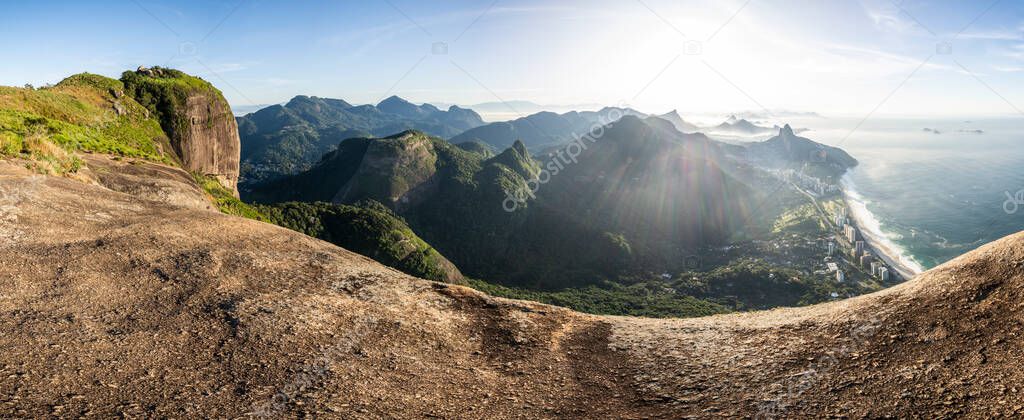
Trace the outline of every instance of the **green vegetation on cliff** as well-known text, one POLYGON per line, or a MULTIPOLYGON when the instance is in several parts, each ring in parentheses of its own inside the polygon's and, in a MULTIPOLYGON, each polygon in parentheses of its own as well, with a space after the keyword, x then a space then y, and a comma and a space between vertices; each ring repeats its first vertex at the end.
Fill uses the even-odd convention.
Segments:
POLYGON ((127 91, 136 101, 147 109, 156 117, 167 134, 172 137, 183 136, 191 123, 187 118, 188 97, 199 94, 206 94, 207 99, 212 104, 222 104, 227 108, 227 103, 221 92, 208 82, 198 77, 192 76, 178 70, 155 67, 151 69, 141 69, 137 71, 127 71, 122 74, 121 81, 127 91))
POLYGON ((94 74, 82 73, 68 78, 54 86, 41 89, 0 87, 0 155, 27 158, 49 165, 52 172, 74 172, 80 164, 76 162, 73 152, 92 152, 139 158, 165 163, 174 163, 174 158, 163 151, 170 145, 160 126, 143 107, 124 94, 123 84, 119 81, 94 74), (55 160, 61 162, 53 167, 55 160))
POLYGON ((270 223, 272 222, 259 208, 243 202, 234 196, 233 192, 224 187, 218 180, 212 177, 194 173, 193 176, 199 186, 208 194, 211 201, 222 213, 270 223))

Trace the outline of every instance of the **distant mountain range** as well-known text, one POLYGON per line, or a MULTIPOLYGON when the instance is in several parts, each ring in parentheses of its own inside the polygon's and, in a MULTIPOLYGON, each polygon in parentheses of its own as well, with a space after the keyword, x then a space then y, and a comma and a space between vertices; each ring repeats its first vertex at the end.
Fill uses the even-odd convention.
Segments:
POLYGON ((670 112, 659 116, 659 117, 672 123, 677 130, 686 133, 691 133, 701 131, 700 127, 692 123, 685 121, 676 110, 670 112))
MULTIPOLYGON (((574 139, 585 135, 591 130, 614 121, 626 115, 648 118, 647 114, 630 108, 606 107, 598 111, 540 112, 507 121, 485 123, 476 111, 452 105, 445 111, 432 104, 417 105, 396 96, 389 97, 376 105, 353 105, 343 100, 304 96, 297 96, 286 104, 270 106, 238 118, 242 144, 240 191, 244 194, 258 184, 312 168, 323 155, 337 148, 338 144, 348 138, 386 136, 409 129, 445 139, 470 151, 495 153, 510 147, 519 140, 532 155, 556 151, 574 139)), ((670 123, 678 131, 684 133, 703 132, 717 139, 747 141, 752 137, 763 137, 779 131, 779 127, 766 127, 733 115, 717 126, 702 126, 684 119, 676 110, 656 117, 670 123)), ((490 103, 478 105, 488 109, 504 106, 519 109, 531 109, 541 106, 524 100, 507 103, 490 103)))
POLYGON ((749 120, 736 117, 735 115, 731 115, 722 123, 714 127, 706 128, 707 132, 713 134, 736 135, 743 136, 762 135, 777 131, 779 127, 763 127, 749 121, 749 120))
POLYGON ((755 111, 743 111, 733 114, 741 118, 756 120, 787 118, 826 118, 817 112, 795 111, 780 109, 768 111, 767 110, 755 111))
POLYGON ((485 123, 475 111, 454 106, 445 111, 428 104, 416 105, 395 96, 386 99, 376 105, 353 105, 343 100, 303 96, 297 96, 284 105, 273 105, 237 119, 242 143, 242 172, 240 188, 245 189, 254 183, 295 173, 309 168, 325 154, 335 149, 343 139, 362 136, 383 136, 410 129, 416 129, 432 135, 447 138, 485 123))
POLYGON ((257 111, 261 109, 269 107, 276 104, 232 104, 231 106, 233 114, 237 117, 240 117, 257 111))
POLYGON ((509 147, 517 140, 521 141, 533 152, 561 145, 571 140, 576 136, 583 136, 592 128, 613 122, 625 115, 647 117, 644 113, 628 108, 607 107, 597 111, 573 111, 561 114, 550 112, 541 112, 506 122, 496 122, 472 129, 452 138, 450 142, 459 143, 477 141, 487 144, 500 150, 509 147))
MULTIPOLYGON (((560 105, 551 105, 539 104, 535 102, 522 100, 512 100, 503 102, 487 102, 469 105, 462 105, 462 107, 472 109, 482 115, 486 121, 505 121, 541 112, 550 112, 561 113, 584 110, 597 110, 603 108, 602 104, 587 103, 560 105)), ((432 103, 436 106, 444 109, 456 104, 446 103, 432 103)))
MULTIPOLYGON (((797 136, 789 125, 778 129, 779 134, 765 141, 735 145, 721 143, 699 132, 687 134, 678 128, 701 128, 682 119, 677 112, 651 117, 631 109, 606 108, 596 112, 540 113, 507 122, 480 125, 447 140, 421 131, 409 130, 383 137, 364 135, 346 139, 305 170, 255 183, 242 191, 245 200, 263 203, 302 202, 358 203, 370 200, 382 203, 403 219, 415 233, 471 278, 482 278, 529 288, 575 287, 635 269, 679 270, 680 249, 728 243, 748 219, 765 192, 758 173, 747 167, 808 169, 824 176, 838 175, 858 162, 843 151, 797 136)), ((292 104, 290 112, 321 126, 330 126, 316 117, 329 117, 337 111, 391 114, 412 122, 439 117, 440 110, 430 105, 418 106, 393 98, 373 107, 352 107, 335 100, 318 99, 319 112, 312 113, 292 104)), ((721 125, 748 132, 772 130, 732 117, 721 125)), ((448 114, 461 112, 453 107, 448 114)))
MULTIPOLYGON (((777 126, 769 127, 760 125, 745 118, 741 118, 734 114, 729 116, 726 120, 717 125, 711 126, 701 126, 684 120, 677 111, 674 110, 669 113, 657 116, 670 122, 680 131, 689 133, 700 132, 713 136, 718 136, 730 138, 735 137, 743 138, 750 137, 763 136, 778 132, 781 127, 777 126)), ((798 129, 797 133, 806 129, 798 129)))

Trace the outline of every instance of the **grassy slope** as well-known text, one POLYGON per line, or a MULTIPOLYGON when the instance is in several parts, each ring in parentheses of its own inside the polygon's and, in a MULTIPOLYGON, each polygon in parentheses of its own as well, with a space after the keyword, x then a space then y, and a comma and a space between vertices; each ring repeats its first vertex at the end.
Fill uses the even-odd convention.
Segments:
POLYGON ((271 220, 258 208, 243 202, 234 196, 232 192, 227 189, 215 178, 194 173, 193 176, 198 184, 208 195, 212 203, 223 213, 231 215, 243 217, 264 222, 271 223, 271 220))
POLYGON ((167 138, 159 125, 142 106, 123 94, 124 86, 120 81, 101 76, 84 73, 69 77, 53 87, 39 89, 0 87, 0 155, 11 157, 22 157, 44 162, 62 158, 71 161, 72 165, 62 165, 56 172, 74 172, 79 164, 73 156, 60 156, 78 152, 93 152, 145 159, 163 163, 174 163, 174 157, 162 151, 168 148, 167 138), (120 115, 114 108, 122 109, 120 115))

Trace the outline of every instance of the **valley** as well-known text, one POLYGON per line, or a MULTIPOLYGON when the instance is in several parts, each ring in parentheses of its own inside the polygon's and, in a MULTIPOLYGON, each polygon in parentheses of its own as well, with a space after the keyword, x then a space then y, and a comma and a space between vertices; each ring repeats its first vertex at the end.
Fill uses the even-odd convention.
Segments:
POLYGON ((610 107, 596 113, 539 114, 512 122, 516 132, 543 127, 563 134, 544 141, 513 141, 510 133, 471 129, 447 142, 424 133, 410 131, 382 138, 363 137, 345 140, 308 170, 272 181, 250 184, 242 199, 263 203, 312 202, 346 205, 369 199, 392 209, 409 223, 410 228, 473 279, 470 284, 501 296, 537 300, 597 314, 660 316, 693 316, 735 311, 810 304, 868 293, 898 281, 878 282, 858 269, 845 269, 850 281, 837 280, 833 271, 824 272, 832 217, 804 210, 812 204, 792 181, 794 171, 837 194, 836 179, 857 162, 846 153, 796 136, 787 125, 774 139, 747 147, 720 143, 701 134, 686 134, 676 130, 677 123, 647 116, 637 111, 610 107), (675 193, 668 204, 662 189, 685 187, 695 179, 704 183, 675 193), (531 154, 529 144, 542 144, 552 151, 531 154), (708 191, 717 197, 733 197, 731 202, 707 202, 708 191), (560 146, 551 147, 555 138, 569 139, 560 146), (507 143, 512 147, 495 150, 495 145, 507 143))

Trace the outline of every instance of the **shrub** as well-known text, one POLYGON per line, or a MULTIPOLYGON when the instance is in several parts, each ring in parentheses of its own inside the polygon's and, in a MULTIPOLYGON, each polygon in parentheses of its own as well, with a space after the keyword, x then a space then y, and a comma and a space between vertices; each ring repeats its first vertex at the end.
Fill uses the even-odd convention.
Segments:
POLYGON ((19 135, 9 132, 4 132, 0 131, 0 156, 15 156, 21 153, 22 149, 22 139, 19 135))
POLYGON ((234 196, 234 194, 223 186, 216 178, 200 174, 192 174, 197 183, 209 196, 217 208, 223 213, 247 218, 264 222, 270 222, 269 218, 258 209, 243 202, 234 196))
POLYGON ((82 162, 79 158, 65 149, 49 140, 45 134, 41 133, 33 133, 26 137, 23 142, 23 151, 31 156, 34 160, 33 167, 38 171, 49 174, 58 174, 75 173, 81 168, 82 162))

